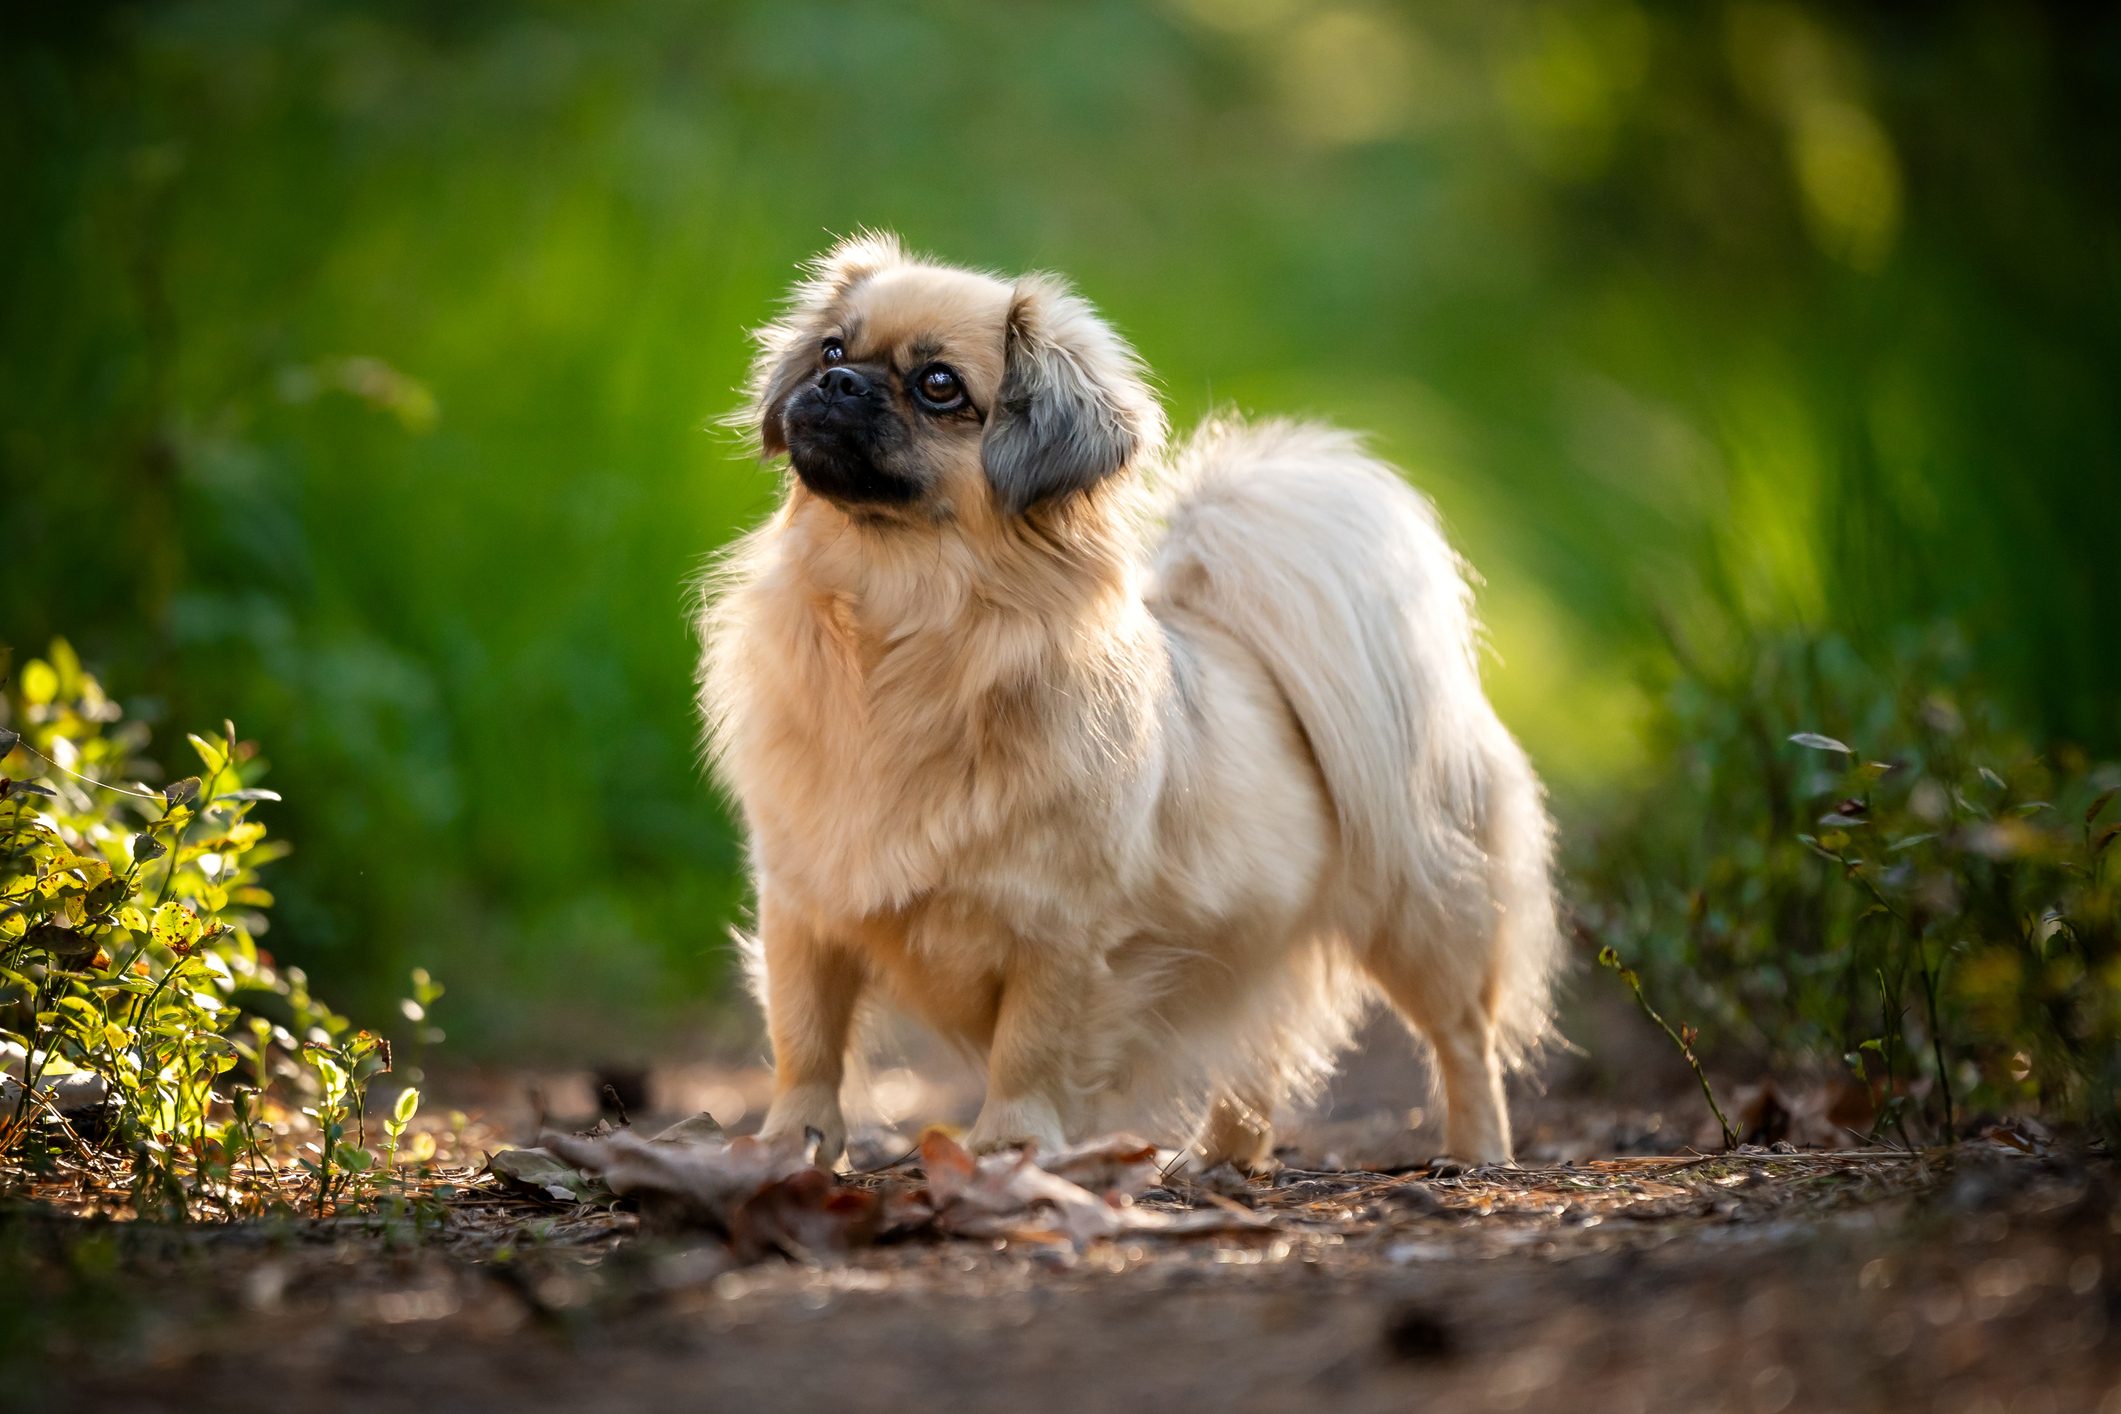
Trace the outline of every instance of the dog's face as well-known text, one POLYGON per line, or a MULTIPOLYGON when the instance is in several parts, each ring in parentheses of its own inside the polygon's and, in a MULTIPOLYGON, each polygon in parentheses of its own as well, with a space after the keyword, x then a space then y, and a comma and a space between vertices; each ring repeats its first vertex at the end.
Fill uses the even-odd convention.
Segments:
POLYGON ((1125 469, 1163 434, 1163 416, 1131 350, 1080 300, 1054 279, 1034 275, 1013 283, 908 258, 891 238, 860 237, 833 248, 795 289, 786 317, 760 331, 747 417, 766 456, 785 452, 804 487, 863 520, 917 524, 979 516, 1016 517, 1088 490, 1125 469))

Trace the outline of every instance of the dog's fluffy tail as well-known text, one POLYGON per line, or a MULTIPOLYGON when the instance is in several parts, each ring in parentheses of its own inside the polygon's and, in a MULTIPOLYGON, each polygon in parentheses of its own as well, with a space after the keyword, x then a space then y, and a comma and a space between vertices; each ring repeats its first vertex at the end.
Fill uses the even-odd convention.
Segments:
POLYGON ((1538 780, 1482 693, 1469 579, 1428 502, 1345 432, 1298 422, 1209 423, 1178 453, 1159 489, 1165 528, 1152 562, 1152 607, 1202 615, 1245 643, 1271 670, 1307 737, 1337 816, 1347 870, 1338 925, 1361 947, 1380 932, 1413 930, 1431 935, 1410 945, 1444 949, 1446 968, 1478 967, 1469 978, 1496 1024, 1496 1044, 1507 1062, 1520 1061, 1546 1030, 1559 945, 1550 885, 1550 828, 1538 780))

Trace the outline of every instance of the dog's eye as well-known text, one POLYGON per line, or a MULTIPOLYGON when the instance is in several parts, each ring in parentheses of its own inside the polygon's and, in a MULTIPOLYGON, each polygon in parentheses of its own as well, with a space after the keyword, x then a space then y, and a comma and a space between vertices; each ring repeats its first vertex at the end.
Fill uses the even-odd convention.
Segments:
POLYGON ((933 408, 946 409, 959 403, 964 398, 964 388, 957 374, 946 365, 933 364, 921 371, 916 381, 919 396, 933 408))
POLYGON ((822 343, 820 355, 820 363, 826 367, 835 366, 845 361, 846 353, 843 341, 836 337, 827 337, 822 343))

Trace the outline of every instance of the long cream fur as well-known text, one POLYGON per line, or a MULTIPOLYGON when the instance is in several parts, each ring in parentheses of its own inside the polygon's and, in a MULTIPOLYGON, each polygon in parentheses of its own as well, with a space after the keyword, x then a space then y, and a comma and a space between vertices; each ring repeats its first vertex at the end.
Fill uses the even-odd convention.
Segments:
POLYGON ((1088 383, 1087 413, 1129 453, 1119 471, 1021 512, 995 493, 978 445, 937 442, 928 500, 902 516, 845 510, 792 481, 786 502, 724 557, 703 599, 700 695, 714 768, 740 805, 753 845, 763 994, 778 1072, 767 1132, 819 1128, 834 1154, 845 1140, 839 1093, 857 1012, 872 1000, 900 1006, 989 1058, 988 1092, 972 1141, 1052 1145, 1114 1123, 1147 1126, 1207 1162, 1264 1160, 1274 1113, 1316 1089, 1379 994, 1430 1042, 1447 1103, 1446 1148, 1469 1162, 1507 1161, 1511 1142, 1501 1079, 1543 1035, 1558 944, 1549 880, 1550 829, 1536 776, 1482 694, 1468 577, 1426 501, 1346 433, 1304 423, 1215 421, 1166 454, 1161 412, 1129 348, 1081 301, 1051 279, 1005 282, 912 259, 887 237, 859 237, 821 259, 761 341, 748 419, 776 451, 778 406, 811 377, 820 329, 918 330, 943 339, 984 407, 1020 358, 1058 358, 1045 379, 1088 383))

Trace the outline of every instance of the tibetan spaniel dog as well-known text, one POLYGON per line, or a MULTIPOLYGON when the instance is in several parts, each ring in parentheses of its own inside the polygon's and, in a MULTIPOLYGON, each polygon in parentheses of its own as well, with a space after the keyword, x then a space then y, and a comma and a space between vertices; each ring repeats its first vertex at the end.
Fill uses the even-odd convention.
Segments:
POLYGON ((1468 574, 1427 501, 1350 434, 1310 423, 1214 421, 1169 449, 1164 412, 1133 349, 1062 281, 1043 274, 1004 279, 916 258, 887 236, 847 239, 807 266, 782 315, 761 328, 742 421, 762 455, 789 461, 785 499, 710 572, 701 613, 700 695, 713 767, 741 809, 756 879, 756 937, 744 939, 767 1016, 776 1076, 766 1136, 820 1132, 827 1162, 845 1146, 841 1086, 865 1011, 894 1005, 985 1059, 985 1094, 969 1143, 1049 1149, 1122 1124, 1185 1147, 1196 1165, 1265 1163, 1275 1115, 1316 1091, 1374 999, 1389 1003, 1432 1049, 1452 1158, 1488 1165, 1512 1155, 1503 1081, 1547 1030, 1558 943, 1543 788, 1482 692, 1468 574))

